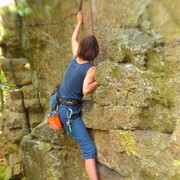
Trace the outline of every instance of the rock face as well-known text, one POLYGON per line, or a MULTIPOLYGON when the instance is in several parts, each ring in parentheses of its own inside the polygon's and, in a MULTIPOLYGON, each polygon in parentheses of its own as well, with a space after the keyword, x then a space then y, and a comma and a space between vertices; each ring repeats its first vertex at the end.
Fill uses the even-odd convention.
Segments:
MULTIPOLYGON (((178 0, 157 1, 151 0, 128 1, 124 0, 118 1, 99 0, 92 1, 92 5, 95 33, 98 39, 101 51, 96 61, 97 68, 96 79, 100 86, 93 95, 84 99, 83 104, 82 118, 96 145, 98 154, 97 158, 99 175, 101 179, 134 180, 173 180, 180 179, 180 143, 179 139, 180 127, 180 109, 180 83, 178 79, 180 75, 179 69, 180 43, 179 5, 178 0)), ((81 157, 81 153, 79 148, 70 136, 66 135, 64 131, 54 131, 50 129, 46 119, 49 108, 49 99, 53 90, 61 81, 64 72, 68 63, 72 57, 70 39, 76 24, 76 15, 81 5, 84 18, 84 22, 80 37, 91 33, 91 25, 89 9, 89 1, 71 0, 66 1, 52 0, 48 1, 44 0, 37 1, 33 0, 16 0, 16 11, 7 10, 3 17, 4 26, 7 32, 4 36, 1 44, 3 48, 2 69, 9 83, 15 84, 21 91, 7 92, 6 104, 3 114, 3 133, 13 146, 8 159, 12 177, 25 176, 27 180, 46 179, 50 180, 67 179, 88 179, 81 157), (30 69, 24 68, 27 63, 31 65, 30 69), (13 159, 16 154, 19 158, 13 159)))

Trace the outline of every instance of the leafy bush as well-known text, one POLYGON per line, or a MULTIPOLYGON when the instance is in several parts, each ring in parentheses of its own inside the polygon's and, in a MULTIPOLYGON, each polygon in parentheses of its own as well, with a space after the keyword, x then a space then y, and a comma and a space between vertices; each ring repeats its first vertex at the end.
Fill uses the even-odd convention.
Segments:
POLYGON ((3 180, 4 174, 6 170, 6 167, 4 165, 0 165, 0 180, 3 180))

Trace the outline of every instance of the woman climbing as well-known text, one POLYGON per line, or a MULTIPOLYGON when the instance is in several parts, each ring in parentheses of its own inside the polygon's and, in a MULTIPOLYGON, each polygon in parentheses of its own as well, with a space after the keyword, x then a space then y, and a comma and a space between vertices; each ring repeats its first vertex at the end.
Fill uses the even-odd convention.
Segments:
POLYGON ((72 36, 71 41, 72 47, 73 57, 68 66, 65 73, 61 84, 56 94, 52 95, 50 103, 52 110, 56 102, 57 94, 59 95, 58 99, 60 99, 60 104, 58 109, 58 113, 60 117, 62 123, 66 127, 67 131, 75 140, 79 144, 82 151, 82 156, 85 161, 85 167, 88 175, 91 180, 96 180, 98 179, 96 167, 96 148, 87 131, 81 119, 78 115, 81 111, 81 107, 80 102, 84 95, 86 96, 96 90, 98 86, 97 82, 95 80, 95 72, 96 68, 93 63, 93 61, 97 56, 99 52, 99 46, 96 37, 92 35, 86 37, 82 39, 80 43, 78 43, 78 38, 81 27, 83 21, 83 17, 81 11, 77 15, 77 24, 72 36))

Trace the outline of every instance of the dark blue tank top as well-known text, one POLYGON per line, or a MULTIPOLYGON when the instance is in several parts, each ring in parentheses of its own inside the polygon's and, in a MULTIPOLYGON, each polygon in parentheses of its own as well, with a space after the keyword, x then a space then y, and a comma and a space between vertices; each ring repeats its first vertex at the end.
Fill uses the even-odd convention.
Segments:
POLYGON ((61 84, 59 89, 59 93, 62 98, 76 99, 78 100, 82 99, 83 95, 82 92, 83 82, 87 72, 92 66, 94 66, 95 65, 90 62, 89 62, 82 64, 78 64, 76 60, 77 56, 77 55, 73 57, 73 58, 69 64, 67 68, 61 84))

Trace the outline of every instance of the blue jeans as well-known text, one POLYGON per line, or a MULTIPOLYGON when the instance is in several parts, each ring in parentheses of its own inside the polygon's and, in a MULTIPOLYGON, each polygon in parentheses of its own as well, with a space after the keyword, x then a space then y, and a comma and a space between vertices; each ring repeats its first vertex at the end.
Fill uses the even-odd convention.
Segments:
MULTIPOLYGON (((80 117, 78 117, 72 121, 71 126, 71 132, 70 134, 73 138, 80 146, 82 153, 83 153, 82 158, 85 159, 91 159, 96 157, 96 148, 91 138, 88 133, 86 128, 80 117)), ((72 109, 73 113, 74 114, 78 114, 81 110, 81 109, 80 105, 76 106, 68 106, 60 104, 60 105, 58 109, 58 113, 60 117, 62 125, 68 121, 67 116, 67 112, 68 108, 72 109)), ((50 102, 50 106, 52 110, 53 109, 55 105, 56 99, 56 94, 52 95, 50 102)))

